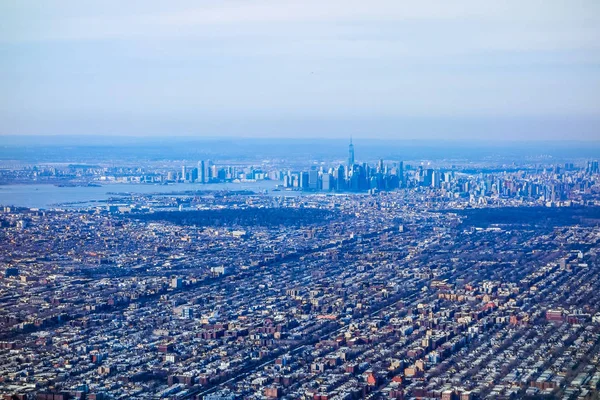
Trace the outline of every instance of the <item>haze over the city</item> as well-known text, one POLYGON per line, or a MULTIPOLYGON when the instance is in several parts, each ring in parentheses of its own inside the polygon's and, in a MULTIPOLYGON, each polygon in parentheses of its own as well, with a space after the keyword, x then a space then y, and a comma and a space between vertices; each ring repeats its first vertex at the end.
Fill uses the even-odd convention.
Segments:
POLYGON ((24 1, 0 3, 1 135, 57 135, 302 137, 423 139, 596 140, 600 135, 600 4, 596 1, 424 1, 311 1, 110 1, 24 1))
POLYGON ((182 0, 0 0, 0 370, 1 400, 551 400, 600 400, 600 24, 600 0, 182 0))

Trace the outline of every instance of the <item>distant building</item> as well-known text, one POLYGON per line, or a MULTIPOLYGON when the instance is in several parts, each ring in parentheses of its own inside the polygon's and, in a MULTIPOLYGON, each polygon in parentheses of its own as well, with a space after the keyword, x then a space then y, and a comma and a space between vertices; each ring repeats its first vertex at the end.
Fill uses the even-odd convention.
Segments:
POLYGON ((198 162, 198 183, 206 183, 206 172, 205 163, 203 160, 198 162))
POLYGON ((175 289, 181 288, 183 286, 183 282, 182 278, 173 277, 171 280, 170 286, 175 289))
POLYGON ((308 185, 309 189, 314 190, 318 190, 320 185, 319 184, 319 172, 316 170, 312 170, 308 172, 309 177, 309 181, 308 185))
POLYGON ((346 188, 346 171, 343 165, 341 165, 335 170, 334 171, 334 178, 336 186, 335 189, 340 192, 345 190, 346 188))
POLYGON ((327 191, 329 191, 333 189, 333 177, 328 173, 324 173, 322 177, 322 190, 327 191))
POLYGON ((564 321, 564 317, 563 312, 562 310, 548 310, 546 313, 546 320, 549 321, 556 322, 560 322, 564 321))
POLYGON ((302 172, 300 176, 300 188, 303 189, 308 189, 309 187, 309 173, 307 172, 302 172))
POLYGON ((181 311, 181 316, 182 318, 190 320, 194 318, 194 316, 193 309, 190 307, 183 307, 181 311))

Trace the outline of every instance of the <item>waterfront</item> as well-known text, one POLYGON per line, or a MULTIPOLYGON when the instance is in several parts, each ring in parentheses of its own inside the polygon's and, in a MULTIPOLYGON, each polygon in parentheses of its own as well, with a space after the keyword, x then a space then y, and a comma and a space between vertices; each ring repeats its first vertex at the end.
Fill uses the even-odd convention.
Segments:
MULTIPOLYGON (((108 184, 100 186, 83 186, 61 187, 50 184, 14 184, 0 186, 0 205, 36 208, 50 208, 68 204, 72 207, 89 205, 95 202, 101 202, 115 196, 115 193, 141 193, 145 194, 152 193, 165 193, 207 190, 211 191, 226 190, 249 190, 257 192, 270 191, 280 182, 264 180, 266 181, 231 183, 197 184, 193 183, 179 183, 166 185, 148 184, 108 184)), ((289 195, 291 192, 273 192, 280 194, 289 195)))

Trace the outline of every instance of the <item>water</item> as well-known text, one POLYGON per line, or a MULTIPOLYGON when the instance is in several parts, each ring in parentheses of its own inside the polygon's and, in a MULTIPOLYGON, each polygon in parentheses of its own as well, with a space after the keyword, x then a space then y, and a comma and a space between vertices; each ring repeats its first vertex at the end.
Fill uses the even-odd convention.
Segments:
MULTIPOLYGON (((92 201, 106 200, 111 197, 115 197, 115 193, 137 193, 141 194, 156 193, 165 193, 204 190, 248 190, 259 192, 272 189, 280 182, 274 181, 261 181, 259 182, 227 183, 204 184, 182 183, 167 185, 143 184, 107 184, 100 187, 85 186, 77 187, 59 187, 52 184, 15 184, 0 186, 0 205, 7 206, 14 206, 34 208, 51 208, 67 203, 77 203, 69 205, 73 207, 82 206, 89 206, 92 201)), ((272 192, 273 195, 294 195, 299 193, 282 191, 280 192, 272 192)))

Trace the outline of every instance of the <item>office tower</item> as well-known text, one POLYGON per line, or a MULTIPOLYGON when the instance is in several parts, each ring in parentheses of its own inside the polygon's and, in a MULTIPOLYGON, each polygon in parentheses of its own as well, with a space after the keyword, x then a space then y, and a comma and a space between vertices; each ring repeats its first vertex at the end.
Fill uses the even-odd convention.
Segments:
POLYGON ((377 170, 376 172, 379 173, 383 173, 384 171, 384 163, 383 159, 380 159, 378 163, 377 170))
POLYGON ((333 179, 331 174, 326 172, 327 173, 323 173, 322 178, 322 188, 324 191, 328 191, 332 190, 333 187, 332 182, 333 184, 333 179))
POLYGON ((373 176, 374 179, 375 177, 376 183, 376 188, 379 190, 385 190, 386 188, 386 184, 385 177, 383 173, 379 173, 373 176))
MULTIPOLYGON (((230 166, 225 169, 225 178, 226 180, 230 180, 233 179, 234 174, 233 172, 233 168, 230 166)), ((281 175, 280 178, 275 179, 277 180, 281 180, 283 179, 283 175, 281 175)))
POLYGON ((307 172, 301 172, 300 177, 300 188, 304 190, 309 188, 309 173, 307 172))
POLYGON ((431 174, 431 186, 434 188, 439 188, 440 186, 441 180, 440 171, 432 171, 431 174))
POLYGON ((340 192, 345 190, 346 188, 346 173, 345 169, 343 165, 341 165, 335 170, 334 171, 334 175, 336 187, 336 191, 340 192))
POLYGON ((202 160, 198 162, 198 182, 201 183, 205 183, 206 181, 206 174, 205 161, 202 160))
POLYGON ((431 186, 433 181, 433 169, 428 168, 428 169, 424 171, 423 180, 423 185, 426 186, 431 186))
POLYGON ((368 183, 365 171, 362 165, 354 165, 352 169, 352 174, 349 180, 349 187, 351 191, 357 192, 361 190, 365 190, 368 189, 368 183))
POLYGON ((371 174, 371 168, 367 163, 363 163, 362 166, 359 165, 357 170, 359 174, 359 190, 363 191, 364 190, 368 190, 370 185, 369 178, 371 174))
POLYGON ((181 176, 181 180, 184 181, 186 180, 186 166, 184 166, 186 165, 182 166, 181 176))
POLYGON ((197 182, 199 174, 199 169, 197 168, 193 168, 191 172, 191 174, 190 181, 195 182, 197 182))
POLYGON ((314 190, 318 190, 319 188, 319 171, 315 170, 311 170, 308 174, 309 176, 309 180, 308 185, 309 189, 314 190))
POLYGON ((403 187, 404 185, 404 165, 403 161, 400 161, 398 167, 397 173, 399 180, 399 187, 403 187))
POLYGON ((353 165, 355 164, 355 159, 354 146, 351 138, 349 146, 349 153, 348 162, 349 170, 351 170, 353 165))
POLYGON ((210 182, 212 176, 211 175, 211 170, 212 162, 209 160, 207 160, 204 165, 205 174, 204 175, 205 181, 203 182, 207 183, 210 182))
MULTIPOLYGON (((219 181, 224 181, 226 178, 226 169, 222 168, 218 169, 217 168, 217 173, 216 175, 219 181)), ((264 178, 266 175, 267 174, 261 171, 260 178, 260 179, 264 179, 264 178)))
POLYGON ((386 189, 388 190, 392 190, 396 189, 400 187, 400 181, 398 176, 396 175, 386 175, 385 177, 385 181, 386 189))

